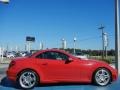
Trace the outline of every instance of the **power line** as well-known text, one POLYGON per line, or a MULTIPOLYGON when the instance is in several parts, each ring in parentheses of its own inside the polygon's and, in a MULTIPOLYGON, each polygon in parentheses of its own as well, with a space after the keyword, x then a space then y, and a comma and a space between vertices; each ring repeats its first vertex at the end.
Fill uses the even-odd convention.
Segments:
POLYGON ((83 39, 77 40, 80 41, 84 41, 96 39, 100 38, 102 36, 94 36, 92 37, 91 37, 83 39))
MULTIPOLYGON (((82 39, 78 39, 78 41, 82 41, 80 42, 91 40, 98 39, 102 37, 101 35, 99 36, 93 36, 86 38, 82 39)), ((108 37, 111 38, 109 37, 114 37, 114 35, 113 34, 109 34, 108 37)))

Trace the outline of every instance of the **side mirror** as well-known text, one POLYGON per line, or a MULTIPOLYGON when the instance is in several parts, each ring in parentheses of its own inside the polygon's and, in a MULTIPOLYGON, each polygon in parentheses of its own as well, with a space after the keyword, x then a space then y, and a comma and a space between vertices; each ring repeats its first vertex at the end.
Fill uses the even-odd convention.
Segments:
POLYGON ((70 57, 68 61, 72 62, 74 60, 71 58, 70 57))
POLYGON ((70 58, 64 62, 66 63, 64 64, 67 64, 73 61, 73 60, 74 59, 70 58))

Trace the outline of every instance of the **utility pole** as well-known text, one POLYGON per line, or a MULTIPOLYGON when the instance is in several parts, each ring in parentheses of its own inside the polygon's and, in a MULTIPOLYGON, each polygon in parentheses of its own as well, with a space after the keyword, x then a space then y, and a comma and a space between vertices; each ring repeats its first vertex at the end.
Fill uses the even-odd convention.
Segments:
POLYGON ((105 55, 106 60, 107 58, 107 53, 108 41, 108 37, 107 33, 104 33, 104 43, 105 55))
MULTIPOLYGON (((2 57, 2 61, 3 59, 4 48, 0 47, 0 54, 1 52, 0 56, 0 60, 2 57)), ((9 0, 0 0, 0 3, 8 4, 9 2, 9 0)))
POLYGON ((103 29, 105 28, 101 23, 101 26, 97 29, 100 29, 102 32, 102 59, 104 59, 104 33, 103 29))
POLYGON ((120 53, 119 48, 120 50, 119 41, 119 37, 120 39, 119 32, 120 34, 119 29, 119 0, 115 0, 115 66, 118 71, 119 75, 120 73, 120 53))

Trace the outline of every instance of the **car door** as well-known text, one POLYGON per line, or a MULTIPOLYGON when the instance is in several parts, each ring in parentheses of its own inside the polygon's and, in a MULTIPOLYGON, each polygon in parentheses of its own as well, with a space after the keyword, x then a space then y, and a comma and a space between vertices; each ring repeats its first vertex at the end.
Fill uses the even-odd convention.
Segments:
POLYGON ((76 81, 80 80, 80 65, 76 62, 74 60, 72 61, 68 61, 69 57, 70 58, 68 55, 58 52, 52 51, 48 51, 50 52, 45 52, 37 56, 37 58, 39 58, 38 62, 40 67, 41 68, 43 73, 46 80, 50 80, 65 81, 76 81))
POLYGON ((45 78, 49 80, 55 80, 62 79, 62 76, 65 76, 63 74, 65 73, 63 67, 64 69, 64 65, 65 61, 61 59, 58 55, 60 53, 56 52, 50 51, 49 52, 45 52, 38 55, 36 58, 40 58, 38 59, 39 67, 41 68, 45 78))

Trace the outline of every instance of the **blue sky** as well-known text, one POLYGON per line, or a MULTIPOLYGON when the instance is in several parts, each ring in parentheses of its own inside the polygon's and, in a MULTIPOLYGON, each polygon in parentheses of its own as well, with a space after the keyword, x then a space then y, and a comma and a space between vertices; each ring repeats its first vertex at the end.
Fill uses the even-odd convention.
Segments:
POLYGON ((19 48, 24 49, 25 41, 26 36, 35 36, 36 40, 33 44, 33 49, 37 49, 39 46, 39 42, 43 42, 45 48, 57 48, 61 47, 61 39, 64 38, 67 42, 67 47, 72 49, 73 45, 73 37, 77 37, 77 43, 76 47, 82 49, 98 49, 98 50, 102 48, 101 43, 101 31, 97 29, 102 23, 105 27, 105 32, 107 32, 109 37, 109 45, 108 49, 110 49, 114 48, 114 0, 10 0, 10 3, 7 5, 0 3, 0 45, 6 47, 8 43, 9 47, 15 48, 15 46, 19 46, 19 48))

